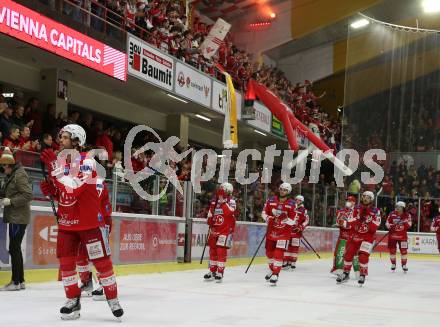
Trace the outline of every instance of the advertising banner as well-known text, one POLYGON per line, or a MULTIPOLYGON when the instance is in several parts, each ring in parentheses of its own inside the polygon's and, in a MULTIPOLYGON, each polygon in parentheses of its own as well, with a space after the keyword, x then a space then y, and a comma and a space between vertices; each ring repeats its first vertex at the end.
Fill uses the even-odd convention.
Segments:
POLYGON ((235 231, 233 235, 233 245, 231 249, 228 254, 232 257, 247 257, 248 253, 248 225, 236 225, 235 231))
MULTIPOLYGON (((266 226, 262 225, 249 225, 248 228, 248 252, 247 256, 251 258, 254 254, 258 246, 265 235, 266 233, 266 226)), ((262 244, 257 255, 258 256, 265 256, 265 244, 262 244)))
MULTIPOLYGON (((304 231, 304 235, 316 251, 329 252, 333 251, 333 241, 334 235, 338 231, 330 229, 322 229, 308 228, 304 231)), ((307 251, 301 241, 301 249, 307 252, 307 251)))
POLYGON ((263 105, 259 102, 255 102, 254 104, 255 114, 255 120, 249 120, 248 122, 250 125, 255 127, 263 131, 267 132, 271 132, 272 118, 271 112, 263 105))
POLYGON ((436 254, 438 254, 438 248, 437 239, 435 234, 431 234, 433 235, 408 235, 408 252, 411 253, 436 254))
POLYGON ((156 222, 137 220, 121 220, 120 225, 119 244, 119 261, 122 263, 133 262, 131 263, 150 261, 172 261, 176 260, 177 234, 177 224, 166 222, 156 222))
POLYGON ((32 251, 32 263, 35 265, 40 265, 55 264, 59 262, 56 256, 56 248, 58 232, 58 227, 56 223, 55 219, 53 215, 35 215, 33 219, 32 251))
POLYGON ((211 82, 212 80, 207 76, 177 61, 176 65, 175 88, 176 93, 204 106, 209 107, 211 106, 211 95, 212 97, 211 82))
MULTIPOLYGON (((208 226, 206 223, 202 222, 193 222, 192 229, 191 257, 194 259, 196 258, 200 258, 202 254, 203 250, 203 248, 207 239, 208 233, 208 226)), ((209 259, 209 249, 208 246, 205 252, 205 259, 209 259)))
MULTIPOLYGON (((235 231, 233 235, 233 244, 232 248, 228 252, 228 256, 233 257, 247 257, 249 252, 248 245, 248 239, 249 241, 248 232, 248 225, 241 225, 237 224, 235 231)), ((204 246, 208 236, 208 225, 204 222, 193 222, 192 229, 192 243, 191 254, 193 259, 199 259, 202 254, 204 246)), ((205 260, 209 260, 209 247, 207 247, 205 251, 205 260)))
POLYGON ((271 132, 276 135, 281 137, 285 137, 285 132, 281 121, 279 121, 273 114, 272 117, 272 121, 271 128, 271 132))
POLYGON ((126 81, 127 65, 126 54, 74 30, 10 0, 2 0, 0 3, 0 32, 60 56, 125 82, 126 81))
POLYGON ((173 58, 152 47, 143 41, 129 34, 128 35, 127 41, 128 57, 128 73, 140 79, 170 91, 173 90, 174 77, 173 75, 174 63, 173 58))
MULTIPOLYGON (((212 100, 212 109, 215 111, 224 115, 227 104, 228 99, 227 98, 227 89, 226 85, 215 80, 213 81, 212 100)), ((237 119, 240 120, 241 118, 242 96, 240 93, 236 92, 237 114, 237 119)))

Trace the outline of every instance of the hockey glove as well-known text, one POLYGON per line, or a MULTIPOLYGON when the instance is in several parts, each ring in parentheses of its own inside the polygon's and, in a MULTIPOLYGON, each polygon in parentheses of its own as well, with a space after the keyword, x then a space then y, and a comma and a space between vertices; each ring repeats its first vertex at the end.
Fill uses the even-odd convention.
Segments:
POLYGON ((54 185, 53 184, 46 181, 41 181, 40 184, 40 188, 44 196, 48 197, 50 196, 54 196, 56 193, 56 189, 54 185))
POLYGON ((44 149, 40 156, 41 161, 44 163, 48 170, 51 176, 55 173, 57 176, 60 172, 60 168, 59 165, 57 161, 57 157, 53 150, 51 149, 44 149))

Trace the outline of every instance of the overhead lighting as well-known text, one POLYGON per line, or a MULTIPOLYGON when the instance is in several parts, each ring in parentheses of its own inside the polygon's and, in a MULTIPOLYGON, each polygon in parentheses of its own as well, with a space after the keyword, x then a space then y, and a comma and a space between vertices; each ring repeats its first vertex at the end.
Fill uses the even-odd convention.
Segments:
POLYGON ((185 100, 175 96, 169 93, 165 93, 168 94, 166 95, 174 99, 187 104, 188 102, 185 100))
POLYGON ((196 118, 197 117, 200 119, 210 122, 211 120, 211 119, 202 115, 198 114, 196 114, 196 118))
POLYGON ((370 23, 369 20, 363 18, 353 22, 350 26, 355 29, 358 29, 368 25, 370 23))
POLYGON ((440 1, 438 0, 424 0, 422 3, 423 8, 425 13, 435 13, 440 12, 440 1))
POLYGON ((254 132, 264 136, 266 136, 268 135, 258 130, 254 129, 254 132))
POLYGON ((223 154, 218 154, 217 156, 218 158, 222 158, 226 156, 223 154))
POLYGON ((270 18, 275 19, 276 18, 276 14, 273 12, 271 13, 270 14, 270 18))
POLYGON ((2 93, 2 96, 5 98, 13 98, 14 97, 14 93, 2 93))

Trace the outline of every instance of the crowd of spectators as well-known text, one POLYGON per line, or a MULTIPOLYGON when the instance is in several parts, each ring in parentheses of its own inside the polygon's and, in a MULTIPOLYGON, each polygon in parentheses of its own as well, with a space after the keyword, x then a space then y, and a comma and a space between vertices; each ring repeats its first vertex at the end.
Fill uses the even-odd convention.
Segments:
MULTIPOLYGON (((332 148, 336 150, 340 149, 341 125, 339 121, 331 118, 318 104, 317 100, 326 94, 317 97, 313 92, 310 81, 295 84, 288 80, 281 70, 258 63, 254 56, 234 46, 230 32, 226 37, 216 54, 210 59, 205 58, 200 51, 200 46, 204 41, 212 26, 205 23, 195 15, 189 23, 184 1, 176 0, 159 1, 155 0, 73 0, 74 6, 64 3, 62 9, 63 13, 92 26, 92 28, 112 34, 126 31, 140 37, 153 46, 191 65, 205 73, 221 80, 224 76, 215 68, 218 63, 231 75, 238 90, 245 91, 248 79, 253 78, 265 85, 287 103, 298 118, 307 126, 320 132, 322 139, 332 148)), ((39 0, 47 3, 52 2, 55 9, 55 0, 39 0)))

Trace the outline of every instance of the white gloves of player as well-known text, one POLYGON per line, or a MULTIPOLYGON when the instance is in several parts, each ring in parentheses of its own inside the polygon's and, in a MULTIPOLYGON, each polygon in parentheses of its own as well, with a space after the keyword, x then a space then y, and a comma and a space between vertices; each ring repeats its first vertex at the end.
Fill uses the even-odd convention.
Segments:
POLYGON ((1 202, 1 206, 6 206, 4 207, 11 205, 11 200, 8 198, 2 198, 4 199, 0 200, 1 202))

